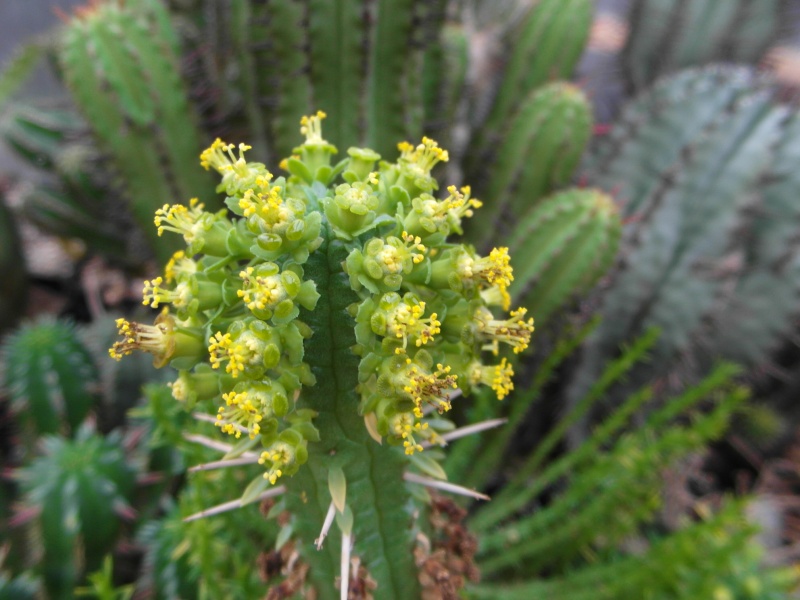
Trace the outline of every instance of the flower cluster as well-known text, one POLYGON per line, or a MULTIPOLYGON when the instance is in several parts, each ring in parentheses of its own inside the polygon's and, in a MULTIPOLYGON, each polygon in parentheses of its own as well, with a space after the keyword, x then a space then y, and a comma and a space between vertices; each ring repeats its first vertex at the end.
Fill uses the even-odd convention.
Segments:
POLYGON ((201 156, 201 166, 218 171, 229 212, 207 213, 196 200, 159 209, 154 220, 159 231, 181 234, 187 246, 167 263, 163 274, 145 283, 143 304, 164 310, 152 326, 119 320, 120 341, 110 351, 118 359, 136 349, 151 352, 159 366, 170 363, 181 371, 171 386, 174 398, 189 405, 214 402, 215 422, 222 432, 236 438, 247 437, 263 446, 257 458, 269 483, 296 472, 308 458, 308 443, 320 440, 310 403, 298 404, 304 389, 315 384, 315 377, 303 358, 315 332, 300 318, 304 311, 314 312, 320 297, 316 282, 308 278, 310 256, 325 243, 343 246, 347 260, 329 266, 359 300, 349 308, 357 344, 351 349, 360 359, 358 388, 360 411, 372 436, 403 448, 411 456, 431 444, 442 444, 441 432, 451 426, 443 417, 460 391, 467 395, 480 386, 489 386, 501 400, 513 390, 511 363, 500 355, 506 343, 515 354, 527 348, 534 325, 521 308, 505 317, 494 313, 492 307, 509 310, 508 288, 513 278, 507 248, 496 248, 482 257, 470 246, 446 242, 449 234, 462 232, 461 222, 481 206, 467 188, 448 187, 442 199, 435 196, 439 187, 431 171, 449 155, 428 137, 416 146, 401 142, 397 163, 384 162, 370 149, 350 148, 345 159, 332 166, 337 149, 322 137, 323 112, 303 119, 301 130, 306 139, 280 166, 290 175, 276 178, 263 164, 245 160, 249 146, 227 144, 217 139, 201 156))

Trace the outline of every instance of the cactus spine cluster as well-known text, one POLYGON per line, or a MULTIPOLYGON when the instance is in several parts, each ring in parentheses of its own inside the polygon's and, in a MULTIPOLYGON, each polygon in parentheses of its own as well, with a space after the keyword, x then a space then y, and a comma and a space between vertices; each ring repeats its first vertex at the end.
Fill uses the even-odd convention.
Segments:
POLYGON ((247 162, 243 154, 250 148, 216 142, 200 156, 203 166, 218 171, 227 206, 238 218, 203 211, 202 204, 176 205, 156 211, 158 233, 179 232, 188 246, 167 263, 164 275, 144 284, 144 303, 164 310, 152 326, 118 320, 121 339, 110 351, 115 359, 139 349, 153 353, 158 367, 170 363, 182 370, 171 388, 176 399, 191 404, 221 398, 215 424, 240 442, 232 457, 246 453, 265 468, 244 495, 279 494, 292 515, 289 535, 303 559, 313 566, 308 576, 322 597, 330 596, 335 575, 349 566, 349 555, 357 556, 386 599, 417 595, 418 578, 411 515, 403 508, 415 505, 404 481, 435 487, 446 477, 433 452, 423 448, 444 445, 453 424, 442 416, 457 396, 487 385, 501 399, 511 393, 513 372, 504 348, 516 354, 527 348, 534 323, 522 307, 504 318, 496 313, 510 309, 509 286, 513 278, 506 247, 481 257, 470 247, 446 241, 480 205, 467 188, 448 187, 445 198, 434 197, 439 185, 429 172, 449 155, 428 137, 416 146, 403 141, 397 163, 378 162, 380 156, 370 149, 350 148, 346 159, 332 165, 336 148, 322 137, 322 111, 301 121, 305 140, 281 166, 290 176, 274 178, 262 163, 247 162), (321 547, 335 514, 339 532, 319 553, 313 547, 321 547))

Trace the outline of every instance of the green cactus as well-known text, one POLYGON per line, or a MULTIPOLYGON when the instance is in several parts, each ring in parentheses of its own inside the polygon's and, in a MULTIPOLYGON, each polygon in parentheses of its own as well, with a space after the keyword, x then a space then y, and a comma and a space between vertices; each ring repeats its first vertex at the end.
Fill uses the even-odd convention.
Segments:
POLYGON ((756 64, 764 55, 766 50, 780 38, 790 14, 789 4, 778 0, 733 0, 726 2, 714 2, 710 0, 642 0, 633 4, 630 16, 630 33, 623 54, 623 63, 629 85, 634 91, 642 91, 660 76, 688 67, 692 67, 715 61, 756 64))
POLYGON ((616 205, 610 197, 596 190, 569 190, 553 195, 521 217, 508 243, 512 255, 527 258, 515 266, 515 279, 509 289, 512 299, 530 308, 538 323, 542 323, 572 296, 587 291, 611 266, 615 258, 621 232, 621 224, 616 205))
POLYGON ((794 192, 787 179, 797 138, 786 108, 775 104, 769 91, 744 68, 714 68, 687 72, 664 80, 630 105, 615 128, 589 159, 587 174, 591 184, 618 189, 623 218, 631 220, 622 238, 626 257, 603 301, 604 322, 593 335, 574 385, 573 399, 592 381, 604 356, 612 355, 620 343, 655 325, 663 331, 651 368, 638 370, 633 379, 638 383, 668 373, 680 356, 703 371, 709 354, 754 362, 766 361, 766 351, 779 340, 798 298, 796 245, 785 246, 787 232, 794 229, 789 219, 794 192), (735 322, 741 310, 761 314, 764 321, 735 322), (773 289, 756 291, 762 284, 783 278, 773 289))
MULTIPOLYGON (((80 108, 89 116, 92 129, 105 149, 114 157, 116 167, 131 198, 131 208, 139 224, 151 232, 150 224, 154 210, 176 198, 200 197, 208 206, 216 206, 213 195, 208 192, 207 178, 196 165, 196 157, 201 146, 201 139, 179 76, 176 57, 165 31, 169 22, 156 19, 154 13, 111 2, 98 5, 72 20, 64 31, 60 58, 65 77, 80 108)), ((166 261, 176 248, 168 239, 159 237, 153 231, 150 240, 160 260, 166 261)))
POLYGON ((544 196, 569 182, 582 155, 591 133, 591 110, 585 95, 575 86, 565 83, 553 83, 535 90, 523 101, 514 117, 509 120, 503 138, 499 139, 492 170, 484 189, 479 190, 481 195, 492 199, 487 215, 479 222, 471 223, 470 235, 479 246, 494 236, 502 215, 516 224, 521 214, 540 203, 544 196))
POLYGON ((483 153, 494 144, 509 116, 515 113, 523 100, 536 88, 550 81, 569 78, 580 57, 587 39, 593 12, 593 2, 589 0, 543 0, 532 6, 508 39, 510 54, 490 113, 484 124, 474 151, 483 153))
MULTIPOLYGON (((9 395, 13 412, 28 425, 30 432, 38 434, 76 432, 95 403, 97 394, 98 372, 90 354, 79 339, 73 325, 51 319, 44 319, 35 323, 24 325, 4 342, 3 349, 4 375, 4 387, 9 395)), ((30 446, 36 441, 34 436, 26 435, 30 446)))
POLYGON ((0 270, 3 274, 4 282, 3 289, 0 293, 0 333, 12 326, 21 314, 24 307, 27 290, 27 275, 18 232, 11 214, 5 204, 4 194, 0 190, 0 241, 0 270))
POLYGON ((116 538, 120 523, 120 514, 127 510, 134 481, 133 471, 127 466, 119 436, 99 437, 85 426, 78 430, 73 440, 52 436, 43 438, 43 454, 26 467, 17 471, 15 477, 19 480, 27 506, 38 509, 39 515, 35 522, 43 555, 39 569, 50 598, 71 598, 80 573, 80 565, 85 564, 87 571, 99 569, 103 558, 111 549, 116 538))
POLYGON ((437 139, 443 139, 444 143, 451 141, 451 126, 458 120, 462 102, 462 91, 466 87, 469 65, 469 38, 462 24, 447 23, 442 28, 441 45, 432 44, 426 52, 424 57, 422 77, 422 92, 424 100, 424 131, 437 139))

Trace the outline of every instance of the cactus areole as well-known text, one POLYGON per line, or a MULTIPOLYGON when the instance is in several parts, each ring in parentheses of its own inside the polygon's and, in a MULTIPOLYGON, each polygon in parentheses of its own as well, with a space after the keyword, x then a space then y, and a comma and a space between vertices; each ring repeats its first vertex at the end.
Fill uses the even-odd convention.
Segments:
POLYGON ((347 596, 348 587, 373 589, 379 598, 412 598, 439 583, 423 576, 432 559, 431 528, 423 517, 427 487, 480 496, 445 480, 438 449, 459 433, 443 414, 479 386, 490 386, 501 400, 513 389, 511 364, 502 354, 526 349, 534 326, 523 307, 510 312, 508 288, 513 278, 507 248, 495 248, 487 257, 446 239, 482 204, 470 196, 470 189, 451 186, 441 194, 430 170, 449 155, 427 137, 417 146, 401 142, 399 161, 390 165, 369 149, 350 148, 344 161, 332 162, 338 150, 323 138, 321 112, 301 120, 305 141, 279 166, 289 175, 274 177, 263 164, 245 160, 248 147, 215 141, 201 156, 201 166, 218 171, 229 212, 208 213, 195 201, 161 208, 154 219, 159 233, 181 234, 187 246, 169 261, 162 276, 145 283, 144 304, 163 310, 152 326, 118 320, 121 339, 109 352, 118 359, 136 349, 152 352, 158 366, 170 364, 181 372, 171 388, 175 398, 191 409, 198 402, 219 401, 215 424, 234 441, 228 457, 248 458, 262 465, 265 473, 250 485, 242 500, 279 495, 292 517, 282 538, 295 547, 305 568, 302 577, 287 578, 298 591, 312 585, 320 598, 347 596))

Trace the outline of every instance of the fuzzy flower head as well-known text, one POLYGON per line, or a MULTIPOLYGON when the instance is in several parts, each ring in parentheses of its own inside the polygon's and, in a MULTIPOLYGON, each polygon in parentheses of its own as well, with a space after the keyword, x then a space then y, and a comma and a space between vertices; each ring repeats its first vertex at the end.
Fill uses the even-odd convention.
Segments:
POLYGON ((469 368, 471 385, 488 385, 496 394, 498 400, 502 400, 514 390, 513 379, 514 373, 513 368, 506 358, 504 357, 498 365, 484 365, 477 361, 469 368))
POLYGON ((198 362, 202 357, 203 350, 199 333, 188 329, 178 328, 174 318, 166 312, 162 312, 153 325, 146 325, 120 318, 116 322, 118 333, 122 340, 115 343, 109 351, 111 357, 119 361, 123 356, 131 354, 135 350, 147 352, 154 356, 154 364, 158 367, 164 366, 175 358, 188 358, 198 362))
POLYGON ((411 273, 416 265, 422 262, 425 258, 426 247, 422 244, 420 239, 403 231, 402 240, 392 235, 385 239, 377 237, 372 239, 364 245, 363 252, 357 248, 352 251, 346 260, 346 270, 350 278, 352 287, 357 291, 363 287, 374 293, 398 290, 403 282, 403 276, 411 273))
POLYGON ((260 320, 243 320, 234 322, 226 333, 216 332, 209 340, 208 351, 212 368, 217 369, 225 363, 225 371, 235 378, 243 374, 253 377, 261 377, 265 369, 274 367, 278 364, 282 349, 280 337, 276 330, 260 320))
POLYGON ((505 343, 512 347, 514 353, 517 354, 523 351, 528 347, 531 335, 534 330, 533 318, 524 319, 528 309, 521 308, 511 311, 509 319, 495 319, 491 312, 485 308, 479 308, 475 315, 475 320, 479 334, 488 342, 483 348, 497 355, 499 351, 499 343, 505 343))
POLYGON ((448 152, 439 147, 437 142, 424 136, 420 144, 414 146, 408 142, 402 142, 397 145, 401 154, 398 160, 398 167, 401 177, 398 185, 404 186, 412 198, 422 192, 429 192, 438 188, 436 181, 431 175, 431 171, 438 162, 446 162, 450 159, 448 152))
POLYGON ((229 253, 225 242, 228 232, 232 229, 232 225, 223 216, 225 211, 215 214, 205 212, 203 203, 198 203, 197 198, 192 198, 188 207, 181 204, 170 205, 166 204, 161 208, 156 210, 154 221, 160 237, 166 230, 182 236, 187 245, 189 254, 196 254, 202 251, 207 255, 216 256, 224 256, 229 253))
POLYGON ((399 412, 389 419, 389 432, 402 441, 404 449, 406 455, 412 455, 423 450, 423 447, 419 440, 429 438, 432 431, 429 427, 428 423, 424 423, 418 420, 412 413, 406 412, 399 412))
POLYGON ((288 443, 279 441, 275 443, 267 450, 263 451, 257 463, 264 465, 268 469, 264 474, 264 478, 274 485, 280 477, 284 476, 284 470, 295 462, 295 455, 294 448, 288 443))
POLYGON ((165 278, 160 276, 144 282, 143 291, 143 305, 157 308, 164 304, 170 304, 176 309, 179 316, 184 317, 195 314, 200 310, 204 310, 219 305, 222 299, 221 283, 209 280, 202 272, 197 274, 181 276, 175 285, 171 287, 166 285, 165 278))
POLYGON ((307 440, 294 426, 281 432, 273 442, 262 453, 258 461, 267 469, 263 477, 274 485, 280 477, 293 475, 308 459, 307 440))
POLYGON ((250 438, 254 439, 262 430, 262 421, 284 416, 288 412, 289 404, 286 392, 282 385, 267 378, 257 383, 245 383, 237 385, 234 390, 222 395, 225 404, 219 407, 215 424, 220 427, 222 431, 237 438, 241 437, 242 432, 247 432, 250 438))
POLYGON ((398 356, 389 361, 385 361, 383 367, 392 373, 386 379, 399 397, 412 401, 413 411, 417 418, 421 418, 423 413, 423 406, 428 405, 437 410, 440 414, 451 409, 450 393, 458 387, 458 376, 450 372, 452 367, 437 363, 434 367, 430 353, 420 349, 413 358, 398 356))
POLYGON ((271 320, 276 324, 285 323, 297 317, 299 313, 298 304, 312 311, 319 297, 314 281, 302 281, 301 275, 287 267, 282 272, 276 263, 266 262, 254 267, 248 267, 239 274, 244 286, 236 292, 250 311, 258 318, 264 320, 271 320))
POLYGON ((390 344, 400 343, 393 351, 398 354, 405 353, 409 343, 413 343, 417 348, 434 341, 434 337, 441 332, 441 323, 436 312, 431 313, 425 317, 426 303, 422 301, 413 293, 407 293, 402 297, 393 291, 381 297, 370 318, 370 325, 373 332, 378 335, 384 336, 390 344))
POLYGON ((442 240, 453 231, 463 233, 461 226, 462 217, 472 217, 473 209, 481 206, 480 201, 468 197, 470 192, 469 187, 465 187, 460 191, 454 186, 448 186, 449 196, 443 200, 438 200, 428 193, 424 193, 412 199, 412 208, 404 219, 403 224, 407 231, 424 238, 437 233, 442 236, 442 240))
POLYGON ((222 180, 217 188, 219 192, 223 191, 230 196, 244 193, 248 189, 262 190, 268 188, 272 175, 262 163, 247 162, 243 154, 252 147, 242 143, 238 147, 238 157, 234 152, 235 144, 227 144, 217 138, 210 147, 203 151, 200 156, 202 167, 207 170, 212 168, 222 175, 222 180))
POLYGON ((179 250, 173 254, 167 263, 164 270, 164 282, 168 283, 172 283, 178 279, 183 279, 191 276, 197 273, 198 269, 197 263, 186 255, 185 250, 179 250))
POLYGON ((288 252, 297 263, 305 262, 310 252, 317 248, 320 243, 321 215, 316 212, 306 213, 306 206, 302 200, 284 196, 283 187, 275 185, 262 192, 247 190, 238 201, 238 209, 245 218, 248 230, 257 236, 256 243, 265 252, 277 259, 288 252))

